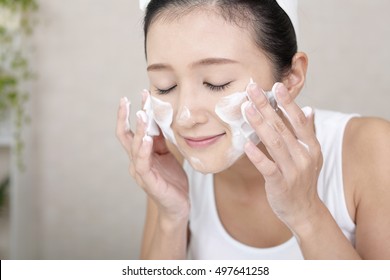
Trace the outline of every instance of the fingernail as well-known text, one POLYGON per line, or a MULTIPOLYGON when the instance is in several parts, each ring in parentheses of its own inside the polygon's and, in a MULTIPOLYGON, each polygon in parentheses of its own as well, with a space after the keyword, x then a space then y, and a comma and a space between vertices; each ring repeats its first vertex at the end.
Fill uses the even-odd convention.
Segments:
POLYGON ((131 103, 127 100, 129 99, 125 98, 126 114, 125 128, 127 132, 128 131, 130 130, 130 119, 131 103))
POLYGON ((273 86, 272 91, 276 93, 283 85, 282 83, 278 82, 276 82, 273 86))
POLYGON ((141 110, 137 112, 136 115, 142 122, 146 124, 147 122, 147 117, 145 112, 141 110))
POLYGON ((241 106, 241 113, 245 121, 245 122, 249 124, 249 122, 246 116, 246 109, 249 105, 251 102, 249 101, 244 102, 241 106))
POLYGON ((250 83, 248 86, 248 91, 249 91, 254 95, 256 96, 257 95, 260 93, 258 89, 258 87, 256 83, 250 83))
POLYGON ((308 107, 303 107, 302 110, 304 113, 306 117, 308 117, 312 115, 313 113, 313 108, 306 106, 308 107))
POLYGON ((127 104, 128 102, 129 104, 129 101, 127 97, 122 97, 120 100, 120 104, 123 105, 127 104))
POLYGON ((149 97, 150 93, 147 89, 143 89, 142 94, 141 92, 142 98, 142 102, 145 102, 148 97, 149 97))
POLYGON ((274 87, 275 92, 278 99, 286 99, 284 98, 288 97, 288 92, 286 88, 284 87, 282 83, 277 83, 274 87))
POLYGON ((256 83, 254 82, 253 78, 250 78, 249 83, 247 87, 248 90, 249 86, 250 86, 252 85, 256 83))
POLYGON ((247 113, 251 116, 255 116, 257 112, 257 111, 253 103, 251 101, 246 107, 246 109, 247 113))
POLYGON ((151 137, 147 135, 146 134, 143 138, 143 142, 147 142, 152 143, 153 140, 152 137, 151 137))
POLYGON ((244 150, 245 148, 245 151, 251 154, 255 153, 256 152, 256 148, 257 148, 254 144, 253 142, 249 141, 245 144, 244 150))

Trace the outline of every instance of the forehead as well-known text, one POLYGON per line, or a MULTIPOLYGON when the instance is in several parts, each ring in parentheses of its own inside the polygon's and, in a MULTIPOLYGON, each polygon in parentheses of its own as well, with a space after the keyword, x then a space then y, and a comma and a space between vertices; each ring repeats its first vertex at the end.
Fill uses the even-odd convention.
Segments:
POLYGON ((175 58, 180 58, 183 63, 207 57, 224 57, 233 58, 236 60, 244 59, 250 54, 258 54, 260 51, 253 39, 249 28, 241 27, 234 23, 227 21, 215 11, 198 9, 175 18, 170 16, 161 16, 153 22, 149 29, 147 36, 147 47, 148 63, 154 63, 170 61, 175 58))

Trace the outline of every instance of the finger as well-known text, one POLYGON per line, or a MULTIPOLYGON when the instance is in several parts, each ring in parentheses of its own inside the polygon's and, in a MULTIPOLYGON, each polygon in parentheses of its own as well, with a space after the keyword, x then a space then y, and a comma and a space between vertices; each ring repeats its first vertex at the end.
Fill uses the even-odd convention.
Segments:
POLYGON ((157 185, 157 177, 154 173, 151 168, 151 160, 152 162, 151 156, 153 148, 153 138, 149 136, 145 136, 142 141, 142 143, 135 163, 135 167, 136 175, 140 177, 145 186, 148 186, 153 193, 157 185))
POLYGON ((142 98, 142 107, 143 109, 145 104, 147 100, 147 98, 151 95, 150 93, 147 89, 144 89, 141 94, 142 98))
POLYGON ((277 116, 274 109, 271 105, 265 93, 261 88, 260 86, 255 83, 251 83, 248 87, 247 91, 249 96, 250 101, 254 103, 259 112, 265 117, 273 116, 275 115, 277 116))
POLYGON ((142 141, 145 136, 147 121, 147 117, 144 111, 141 110, 136 113, 137 119, 136 130, 134 135, 133 142, 131 149, 131 154, 133 159, 135 159, 141 147, 142 143, 142 141))
POLYGON ((117 120, 116 133, 117 137, 122 145, 129 154, 131 150, 131 143, 134 135, 130 128, 129 116, 130 114, 130 107, 131 105, 129 101, 126 97, 123 97, 120 102, 120 104, 117 115, 117 120))
POLYGON ((284 139, 270 124, 265 121, 262 116, 256 109, 253 104, 250 103, 246 110, 246 115, 248 120, 250 124, 256 132, 256 133, 262 141, 272 158, 279 167, 284 174, 288 174, 291 169, 294 168, 294 162, 290 153, 289 149, 286 144, 284 139))
MULTIPOLYGON (((265 96, 255 84, 250 92, 251 97, 257 108, 264 118, 265 122, 271 125, 283 138, 290 154, 293 159, 299 166, 306 165, 307 161, 310 160, 308 152, 308 145, 304 143, 306 141, 299 138, 300 134, 296 135, 296 130, 292 127, 294 131, 293 133, 287 126, 282 118, 275 111, 269 103, 265 96)), ((297 116, 302 124, 307 121, 304 113, 295 102, 293 98, 291 98, 290 103, 291 109, 295 110, 295 114, 302 114, 297 116)), ((277 83, 274 88, 275 91, 278 92, 282 89, 284 94, 288 93, 287 88, 281 83, 277 83)), ((286 116, 289 121, 292 122, 290 119, 290 117, 283 107, 280 107, 286 116)), ((317 151, 320 149, 314 148, 315 142, 311 150, 313 151, 317 151)), ((310 131, 310 127, 308 124, 307 126, 310 131)), ((316 139, 314 134, 315 141, 316 139)), ((293 124, 291 123, 291 127, 293 124)))
POLYGON ((276 88, 276 96, 280 107, 283 108, 284 113, 289 120, 299 141, 308 149, 309 153, 313 155, 317 155, 320 151, 320 146, 315 133, 314 122, 314 114, 312 108, 306 107, 302 109, 294 102, 294 98, 290 95, 287 89, 283 84, 279 84, 276 88))
POLYGON ((248 92, 250 95, 252 101, 255 105, 257 111, 258 110, 265 122, 269 124, 275 131, 281 135, 288 145, 286 146, 290 149, 296 147, 296 138, 294 134, 290 130, 282 119, 271 105, 264 93, 256 84, 252 84, 248 92))
POLYGON ((273 183, 278 185, 283 181, 283 177, 277 165, 264 154, 255 144, 250 141, 248 141, 245 146, 245 152, 248 157, 254 165, 259 171, 263 176, 266 182, 273 183))
POLYGON ((314 117, 314 113, 312 108, 306 107, 301 109, 294 101, 294 100, 288 92, 287 88, 283 85, 276 88, 276 93, 278 101, 283 109, 284 113, 289 119, 292 126, 299 141, 306 149, 309 153, 312 158, 314 158, 318 168, 320 167, 321 163, 322 154, 321 150, 321 146, 318 140, 315 132, 314 117))

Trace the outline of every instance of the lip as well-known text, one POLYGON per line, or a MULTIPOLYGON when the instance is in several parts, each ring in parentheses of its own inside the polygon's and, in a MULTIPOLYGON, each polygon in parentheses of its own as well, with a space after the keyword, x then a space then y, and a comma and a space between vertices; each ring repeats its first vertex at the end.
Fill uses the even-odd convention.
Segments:
POLYGON ((194 148, 198 149, 201 148, 206 148, 214 144, 220 140, 226 133, 222 133, 222 134, 210 136, 196 137, 197 138, 189 137, 183 137, 188 146, 192 147, 190 148, 194 148))

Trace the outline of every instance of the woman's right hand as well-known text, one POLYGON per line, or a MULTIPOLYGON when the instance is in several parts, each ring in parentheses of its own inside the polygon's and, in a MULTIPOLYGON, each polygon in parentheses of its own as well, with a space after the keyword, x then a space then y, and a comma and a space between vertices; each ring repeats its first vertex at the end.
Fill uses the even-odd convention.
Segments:
MULTIPOLYGON (((182 167, 178 161, 169 150, 161 133, 159 136, 153 138, 145 135, 146 127, 145 118, 147 118, 144 111, 137 112, 137 123, 135 133, 131 131, 128 120, 130 104, 127 98, 122 98, 118 112, 117 127, 116 133, 119 140, 126 151, 130 159, 130 165, 129 170, 131 175, 158 207, 160 218, 164 218, 169 221, 175 221, 188 219, 189 211, 188 179, 182 167)), ((145 95, 143 95, 143 104, 145 101, 145 95)))

